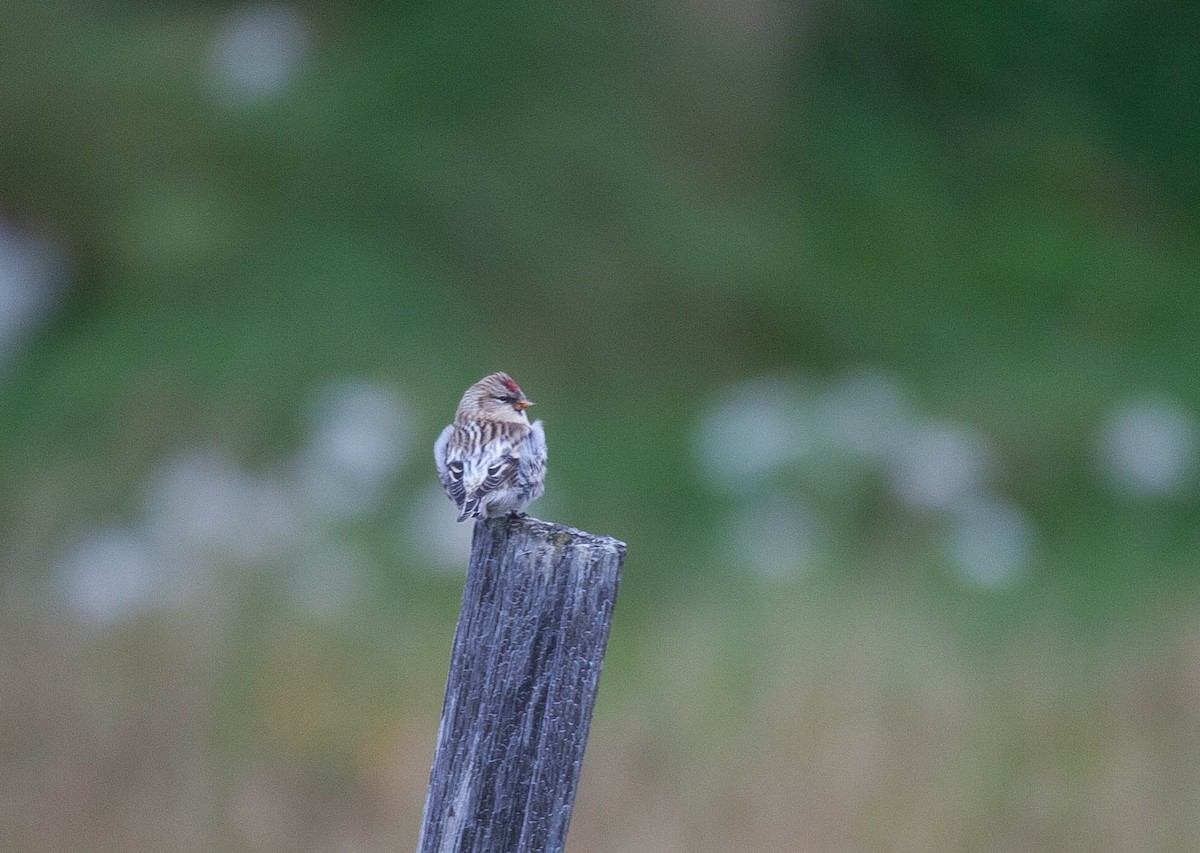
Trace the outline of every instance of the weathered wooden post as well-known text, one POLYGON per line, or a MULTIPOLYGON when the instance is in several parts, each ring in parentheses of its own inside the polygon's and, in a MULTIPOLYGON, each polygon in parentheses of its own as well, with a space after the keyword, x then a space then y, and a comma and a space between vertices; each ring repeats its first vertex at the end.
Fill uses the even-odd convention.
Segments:
POLYGON ((443 709, 417 853, 556 853, 565 843, 626 547, 620 541, 521 516, 476 523, 461 610, 453 644, 443 709))

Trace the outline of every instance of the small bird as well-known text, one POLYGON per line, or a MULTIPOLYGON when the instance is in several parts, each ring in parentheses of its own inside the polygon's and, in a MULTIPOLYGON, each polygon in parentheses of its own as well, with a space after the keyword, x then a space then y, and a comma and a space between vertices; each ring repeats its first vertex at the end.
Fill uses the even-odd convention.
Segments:
POLYGON ((461 399, 453 422, 444 429, 435 443, 434 454, 439 478, 446 492, 459 509, 458 522, 472 518, 483 519, 519 512, 543 494, 547 451, 541 420, 530 423, 524 410, 533 405, 515 381, 504 372, 489 374, 468 388, 461 399))

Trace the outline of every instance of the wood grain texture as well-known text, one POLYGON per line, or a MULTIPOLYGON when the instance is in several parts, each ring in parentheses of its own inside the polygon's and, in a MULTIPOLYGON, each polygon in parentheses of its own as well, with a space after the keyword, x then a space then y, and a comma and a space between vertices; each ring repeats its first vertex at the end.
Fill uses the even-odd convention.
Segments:
POLYGON ((442 717, 417 853, 555 853, 564 847, 625 553, 624 543, 524 516, 476 523, 460 615, 453 645, 442 717))

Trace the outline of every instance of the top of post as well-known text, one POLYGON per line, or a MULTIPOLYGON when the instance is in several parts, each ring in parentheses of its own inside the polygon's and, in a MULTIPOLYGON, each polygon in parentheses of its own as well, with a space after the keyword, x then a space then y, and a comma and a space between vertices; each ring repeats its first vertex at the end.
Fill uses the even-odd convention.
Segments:
POLYGON ((491 531, 507 536, 520 535, 539 542, 552 543, 560 547, 571 545, 583 546, 590 549, 609 550, 616 554, 620 561, 624 560, 627 548, 625 543, 612 537, 593 534, 561 524, 547 522, 527 515, 517 516, 510 515, 477 522, 477 524, 491 531))

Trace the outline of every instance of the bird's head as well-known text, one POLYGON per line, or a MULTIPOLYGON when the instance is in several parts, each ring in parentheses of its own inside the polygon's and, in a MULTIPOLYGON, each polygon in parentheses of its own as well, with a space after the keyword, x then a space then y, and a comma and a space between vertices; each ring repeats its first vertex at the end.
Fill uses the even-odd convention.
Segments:
POLYGON ((468 388, 459 405, 456 417, 504 422, 529 423, 524 410, 533 405, 515 381, 505 373, 499 372, 487 376, 468 388))

